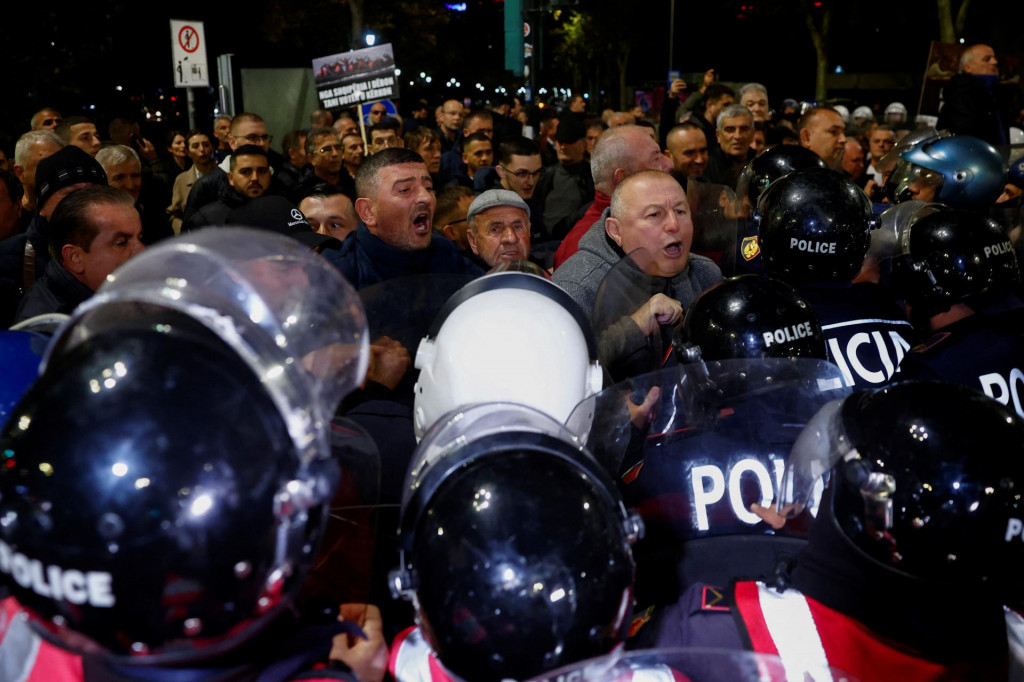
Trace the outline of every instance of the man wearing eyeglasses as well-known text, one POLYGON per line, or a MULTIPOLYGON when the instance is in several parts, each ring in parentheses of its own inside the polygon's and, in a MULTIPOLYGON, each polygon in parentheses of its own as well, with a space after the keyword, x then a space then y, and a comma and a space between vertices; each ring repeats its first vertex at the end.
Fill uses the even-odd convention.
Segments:
POLYGON ((513 137, 503 141, 498 145, 496 154, 497 166, 479 169, 474 176, 474 189, 478 192, 494 189, 502 189, 515 192, 526 202, 530 210, 532 225, 543 226, 543 206, 534 199, 536 187, 544 171, 541 153, 537 142, 527 137, 513 137))
POLYGON ((380 102, 378 102, 371 105, 367 119, 367 124, 371 126, 381 122, 388 118, 388 111, 385 105, 380 102))
POLYGON ((353 200, 355 196, 355 186, 353 177, 348 173, 343 164, 344 158, 342 146, 336 133, 332 128, 320 127, 311 129, 306 138, 306 155, 312 167, 313 173, 302 181, 289 196, 296 205, 312 193, 315 187, 326 184, 333 191, 343 193, 353 200))
MULTIPOLYGON (((239 146, 248 145, 260 146, 265 150, 269 150, 272 137, 268 133, 265 121, 258 114, 243 112, 233 117, 228 138, 228 144, 233 153, 239 146)), ((220 168, 226 172, 230 172, 229 158, 225 158, 220 164, 220 168)))
POLYGON ((524 137, 520 137, 502 142, 499 146, 496 174, 500 181, 501 188, 516 192, 524 201, 528 202, 533 198, 537 184, 543 172, 542 160, 539 147, 535 141, 524 137))
MULTIPOLYGON (((243 146, 254 146, 262 148, 269 159, 269 151, 272 138, 262 117, 255 113, 243 112, 232 118, 227 140, 232 153, 243 146)), ((183 217, 183 223, 187 223, 194 214, 204 206, 218 200, 225 189, 229 187, 228 177, 232 171, 229 155, 218 166, 224 173, 208 173, 196 181, 189 194, 183 217)), ((269 193, 274 194, 284 194, 279 181, 274 178, 269 193)))

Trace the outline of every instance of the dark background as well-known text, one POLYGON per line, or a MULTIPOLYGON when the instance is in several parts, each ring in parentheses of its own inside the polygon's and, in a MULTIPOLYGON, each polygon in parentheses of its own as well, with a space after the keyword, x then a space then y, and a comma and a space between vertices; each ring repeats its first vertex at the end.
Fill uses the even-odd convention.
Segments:
MULTIPOLYGON (((184 90, 173 88, 169 18, 204 22, 211 81, 216 86, 216 56, 233 52, 236 68, 273 67, 311 67, 311 59, 356 47, 350 33, 353 14, 347 0, 252 0, 246 3, 184 0, 160 5, 119 1, 94 3, 24 2, 5 7, 0 52, 4 86, 0 98, 0 139, 7 149, 28 127, 29 116, 43 106, 54 106, 65 116, 81 113, 97 119, 104 134, 106 121, 119 114, 145 121, 145 111, 163 113, 163 122, 145 124, 152 136, 168 126, 183 127, 187 124, 184 90)), ((618 105, 618 61, 628 51, 626 85, 641 89, 664 83, 669 65, 693 76, 714 67, 725 81, 766 83, 774 106, 784 98, 811 99, 814 93, 815 54, 799 3, 794 0, 759 2, 676 2, 673 59, 669 60, 669 0, 632 1, 582 0, 577 5, 530 13, 534 46, 540 62, 535 74, 537 88, 576 88, 591 92, 591 110, 618 105), (587 15, 588 27, 572 46, 565 29, 576 12, 587 15)), ((371 0, 364 5, 364 27, 377 33, 379 42, 393 42, 404 102, 423 96, 434 105, 451 96, 485 101, 499 84, 512 92, 525 83, 503 70, 503 3, 499 0, 466 0, 466 12, 452 12, 440 1, 371 0), (433 77, 429 86, 417 76, 422 70, 433 77), (461 89, 444 85, 453 76, 461 82, 461 89), (474 87, 477 81, 488 87, 484 93, 474 87)), ((884 3, 828 2, 810 10, 818 17, 827 7, 832 13, 829 71, 840 65, 845 74, 892 74, 901 78, 860 80, 854 89, 831 88, 828 96, 878 107, 899 98, 915 113, 930 42, 939 37, 936 0, 909 0, 884 3)), ((993 45, 1004 66, 1013 67, 1024 46, 1019 27, 1024 23, 1024 2, 972 0, 963 35, 967 45, 981 41, 993 45)), ((197 121, 208 127, 216 100, 214 89, 196 91, 197 121)))

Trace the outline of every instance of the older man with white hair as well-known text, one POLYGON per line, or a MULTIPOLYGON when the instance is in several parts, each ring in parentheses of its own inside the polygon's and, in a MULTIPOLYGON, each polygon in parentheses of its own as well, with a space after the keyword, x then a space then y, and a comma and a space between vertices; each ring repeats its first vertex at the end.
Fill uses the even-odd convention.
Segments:
POLYGON ((968 135, 981 139, 993 145, 1008 145, 1008 124, 1013 118, 999 86, 999 66, 994 50, 989 45, 977 44, 969 47, 963 52, 959 64, 959 73, 951 78, 943 89, 943 103, 938 122, 938 129, 946 129, 955 134, 968 135))

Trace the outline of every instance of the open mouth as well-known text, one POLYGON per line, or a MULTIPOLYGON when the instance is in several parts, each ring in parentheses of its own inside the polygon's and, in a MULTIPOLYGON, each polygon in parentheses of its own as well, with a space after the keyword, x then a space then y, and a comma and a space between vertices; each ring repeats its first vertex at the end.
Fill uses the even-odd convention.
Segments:
POLYGON ((673 242, 663 247, 663 253, 670 258, 677 258, 683 256, 683 249, 682 242, 673 242))
POLYGON ((430 232, 431 228, 431 218, 429 212, 421 212, 415 214, 413 217, 413 226, 417 234, 426 234, 430 232))

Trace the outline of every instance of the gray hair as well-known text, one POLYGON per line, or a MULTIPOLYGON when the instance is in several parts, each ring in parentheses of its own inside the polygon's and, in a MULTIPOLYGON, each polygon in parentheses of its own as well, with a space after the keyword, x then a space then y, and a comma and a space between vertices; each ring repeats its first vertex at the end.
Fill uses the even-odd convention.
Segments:
POLYGON ((41 129, 24 133, 18 140, 15 147, 14 161, 16 165, 23 167, 28 164, 30 151, 32 146, 45 142, 49 142, 55 144, 61 148, 66 144, 54 133, 50 130, 41 129))
POLYGON ((976 44, 968 47, 962 52, 958 62, 958 73, 964 73, 965 66, 975 59, 974 54, 978 47, 984 46, 984 44, 976 44))
POLYGON ((103 167, 104 171, 109 173, 109 168, 131 161, 135 161, 141 169, 141 162, 137 152, 133 149, 124 145, 111 145, 100 149, 95 158, 98 163, 103 167))
POLYGON ((738 98, 741 100, 746 93, 754 91, 760 92, 765 95, 766 100, 768 95, 766 87, 762 84, 754 82, 750 82, 740 88, 738 92, 738 98))
POLYGON ((752 126, 753 123, 753 113, 746 107, 738 103, 727 106, 720 111, 716 120, 716 127, 718 131, 723 129, 723 122, 725 118, 730 118, 742 116, 746 116, 752 126))
POLYGON ((318 140, 327 137, 338 137, 338 132, 332 128, 320 126, 321 127, 314 127, 306 134, 305 143, 305 153, 310 157, 315 154, 319 145, 318 140))
POLYGON ((630 131, 642 131, 642 135, 648 135, 640 126, 628 124, 606 130, 598 137, 590 161, 591 173, 596 188, 607 194, 611 192, 614 172, 616 168, 624 167, 631 173, 635 170, 634 147, 630 142, 630 131))

